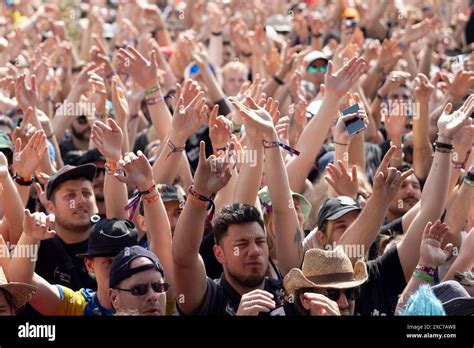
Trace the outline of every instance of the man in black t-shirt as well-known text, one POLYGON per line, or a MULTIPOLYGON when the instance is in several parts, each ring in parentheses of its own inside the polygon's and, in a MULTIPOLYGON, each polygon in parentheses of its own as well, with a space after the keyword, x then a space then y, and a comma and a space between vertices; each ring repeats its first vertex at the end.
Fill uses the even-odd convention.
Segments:
POLYGON ((207 214, 206 210, 207 202, 202 202, 226 185, 231 176, 229 168, 218 164, 215 158, 206 159, 205 154, 204 142, 200 142, 199 163, 186 204, 175 229, 173 248, 173 261, 174 265, 176 302, 180 312, 185 315, 257 315, 262 312, 277 315, 285 314, 284 291, 281 282, 272 281, 265 276, 268 269, 269 251, 263 221, 259 211, 253 206, 246 204, 235 204, 223 208, 215 221, 213 231, 215 240, 214 253, 224 270, 220 279, 215 281, 207 278, 203 261, 199 254, 199 248, 202 238, 202 232, 207 214))
POLYGON ((65 166, 52 176, 46 188, 46 196, 47 200, 46 207, 49 213, 54 213, 56 218, 54 226, 57 234, 54 238, 41 242, 35 271, 50 283, 62 285, 75 290, 83 288, 89 288, 95 290, 97 286, 95 281, 86 270, 83 260, 76 257, 76 255, 86 252, 91 225, 91 217, 98 213, 92 184, 97 168, 92 163, 79 166, 65 166))

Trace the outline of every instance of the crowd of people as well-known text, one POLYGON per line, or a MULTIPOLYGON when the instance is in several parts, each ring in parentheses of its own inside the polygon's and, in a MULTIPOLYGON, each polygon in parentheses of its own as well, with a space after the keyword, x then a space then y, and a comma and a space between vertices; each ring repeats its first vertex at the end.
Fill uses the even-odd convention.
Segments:
POLYGON ((15 0, 0 3, 0 314, 21 316, 204 315, 229 316, 313 316, 474 315, 474 154, 471 150, 474 137, 474 3, 468 1, 394 0, 195 0, 69 1, 15 0))

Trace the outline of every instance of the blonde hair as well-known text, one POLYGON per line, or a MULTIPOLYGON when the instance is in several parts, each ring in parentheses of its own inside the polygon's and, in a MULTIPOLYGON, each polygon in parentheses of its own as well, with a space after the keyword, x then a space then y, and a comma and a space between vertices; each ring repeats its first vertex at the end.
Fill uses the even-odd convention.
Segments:
POLYGON ((249 70, 247 66, 241 62, 239 61, 231 61, 224 65, 224 67, 222 68, 222 72, 223 76, 226 72, 234 71, 239 72, 241 72, 247 77, 249 73, 249 70))

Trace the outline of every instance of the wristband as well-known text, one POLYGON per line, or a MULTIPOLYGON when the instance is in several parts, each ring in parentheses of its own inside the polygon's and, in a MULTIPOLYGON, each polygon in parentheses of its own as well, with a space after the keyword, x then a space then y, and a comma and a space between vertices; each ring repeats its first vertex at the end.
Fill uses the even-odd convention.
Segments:
POLYGON ((156 92, 161 90, 161 87, 158 85, 157 85, 153 87, 144 91, 144 94, 147 96, 152 94, 156 92))
POLYGON ((333 142, 334 144, 343 146, 347 146, 350 144, 341 143, 334 141, 333 142))
POLYGON ((196 202, 193 203, 197 203, 196 200, 209 204, 208 205, 207 209, 209 210, 210 208, 210 214, 209 212, 208 218, 211 222, 214 214, 215 209, 215 205, 213 200, 216 194, 212 194, 211 197, 207 197, 203 195, 200 194, 193 189, 193 186, 190 186, 188 190, 189 196, 187 196, 196 202))
POLYGON ((415 270, 413 273, 413 277, 416 277, 430 284, 434 283, 433 282, 433 277, 429 275, 428 274, 418 270, 415 270))
POLYGON ((247 58, 252 56, 252 52, 247 53, 243 52, 240 53, 245 57, 247 57, 247 58))
POLYGON ((273 142, 269 142, 265 140, 262 140, 262 144, 265 149, 277 147, 281 147, 285 150, 292 154, 299 156, 301 152, 283 143, 278 140, 273 142))
POLYGON ((320 32, 318 33, 311 33, 311 36, 315 38, 320 38, 324 35, 320 32))
POLYGON ((284 85, 285 83, 284 81, 275 75, 272 76, 272 77, 274 81, 280 85, 284 85))
POLYGON ((222 34, 222 32, 212 32, 211 34, 214 36, 221 36, 222 34))
POLYGON ((33 183, 34 179, 32 176, 30 179, 29 179, 19 176, 21 175, 15 174, 13 177, 13 178, 18 185, 23 186, 29 186, 33 183))
POLYGON ((379 93, 377 93, 376 97, 377 95, 377 99, 378 98, 381 100, 385 101, 387 98, 387 96, 385 96, 379 93))
POLYGON ((185 146, 181 147, 178 147, 172 143, 170 139, 168 139, 167 145, 171 150, 167 155, 165 159, 166 161, 173 153, 178 152, 183 152, 185 150, 185 146))
POLYGON ((156 185, 154 183, 150 188, 144 191, 138 191, 136 194, 124 208, 125 212, 130 210, 129 216, 129 220, 132 220, 134 216, 139 203, 143 195, 146 195, 154 192, 158 194, 145 200, 148 203, 154 202, 158 199, 159 195, 156 189, 156 185))
POLYGON ((104 166, 106 171, 107 176, 108 175, 120 174, 122 173, 122 169, 119 167, 118 162, 109 162, 107 160, 104 166))
POLYGON ((451 144, 444 143, 436 141, 434 144, 435 148, 436 151, 443 152, 451 152, 453 149, 453 145, 451 144), (445 150, 447 151, 442 151, 445 150))
POLYGON ((429 276, 434 277, 436 272, 436 269, 434 268, 422 265, 417 265, 416 270, 423 272, 429 275, 429 276))
POLYGON ((464 162, 460 162, 452 161, 451 164, 452 162, 452 167, 455 169, 464 169, 465 162, 464 164, 464 162))

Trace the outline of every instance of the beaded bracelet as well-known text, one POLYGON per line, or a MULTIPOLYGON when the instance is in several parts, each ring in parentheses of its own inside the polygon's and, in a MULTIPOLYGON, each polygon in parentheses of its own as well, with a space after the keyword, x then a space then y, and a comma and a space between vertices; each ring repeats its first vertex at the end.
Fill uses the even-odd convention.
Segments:
POLYGON ((263 147, 267 149, 268 148, 281 147, 292 154, 299 156, 301 152, 283 143, 278 140, 277 141, 269 142, 265 140, 262 140, 263 147))
POLYGON ((32 177, 29 179, 19 176, 21 175, 15 174, 12 178, 18 185, 23 186, 29 186, 33 183, 34 179, 34 177, 32 177))

